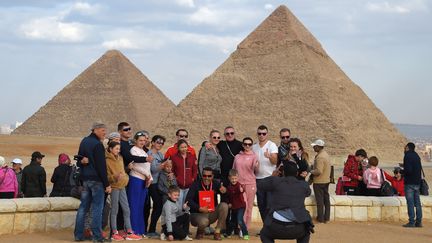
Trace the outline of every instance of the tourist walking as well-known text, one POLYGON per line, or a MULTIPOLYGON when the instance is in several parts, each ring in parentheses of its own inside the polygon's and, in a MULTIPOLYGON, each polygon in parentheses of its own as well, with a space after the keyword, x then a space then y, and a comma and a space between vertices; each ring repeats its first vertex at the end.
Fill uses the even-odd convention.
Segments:
POLYGON ((23 170, 21 185, 22 190, 25 197, 44 197, 47 195, 46 186, 46 174, 45 170, 41 165, 42 161, 45 156, 38 151, 34 151, 31 156, 31 160, 30 164, 26 166, 23 170))
POLYGON ((321 223, 326 223, 330 221, 330 199, 328 190, 330 181, 330 174, 331 170, 330 157, 324 149, 325 144, 323 140, 319 139, 310 144, 316 153, 317 153, 314 160, 313 169, 310 171, 313 176, 313 188, 317 205, 317 221, 321 223))

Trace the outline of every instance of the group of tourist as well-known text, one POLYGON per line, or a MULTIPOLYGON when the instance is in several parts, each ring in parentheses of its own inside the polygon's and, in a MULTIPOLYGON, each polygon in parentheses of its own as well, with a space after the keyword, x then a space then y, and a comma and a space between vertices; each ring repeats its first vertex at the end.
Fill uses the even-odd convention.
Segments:
MULTIPOLYGON (((317 223, 327 223, 330 219, 329 185, 333 176, 330 158, 325 149, 325 142, 319 138, 310 145, 316 154, 312 163, 300 139, 291 137, 291 131, 286 128, 280 130, 280 146, 269 140, 269 130, 264 124, 257 128, 257 143, 250 136, 237 141, 235 129, 230 125, 223 130, 224 141, 218 129, 210 131, 208 140, 204 142, 198 153, 188 142, 189 135, 187 129, 178 129, 175 134, 177 142, 168 148, 165 154, 161 152, 166 141, 165 136, 157 135, 152 136, 146 131, 132 132, 132 127, 126 122, 120 122, 116 131, 108 135, 108 142, 104 145, 107 129, 103 123, 96 123, 92 126, 91 133, 81 141, 76 159, 78 168, 72 166, 68 155, 60 153, 51 181, 54 185, 50 196, 70 196, 75 188, 80 188, 78 195, 81 201, 77 214, 74 234, 76 241, 81 241, 90 236, 96 242, 103 242, 106 238, 102 230, 104 208, 110 208, 109 215, 112 240, 137 240, 148 237, 166 240, 191 240, 189 226, 198 227, 194 239, 202 239, 206 233, 211 234, 216 241, 236 234, 248 241, 254 200, 256 196, 261 219, 264 224, 259 236, 263 242, 272 242, 276 239, 295 239, 299 242, 308 242, 313 228, 312 219, 304 205, 304 199, 312 193, 308 183, 312 183, 317 205, 317 223), (160 218, 162 228, 159 234, 155 228, 160 218), (109 194, 110 206, 106 200, 109 194), (216 222, 214 229, 209 226, 216 222)), ((368 158, 365 150, 359 149, 354 155, 350 155, 345 165, 342 179, 344 192, 349 195, 379 195, 380 183, 386 178, 395 186, 398 195, 407 197, 409 220, 405 227, 421 227, 422 212, 418 193, 421 167, 420 159, 414 150, 414 144, 410 143, 406 146, 406 152, 403 165, 404 177, 397 176, 402 170, 395 170, 395 179, 377 168, 378 158, 374 156, 368 158), (400 180, 406 181, 401 186, 400 180)), ((46 174, 41 164, 44 155, 37 151, 32 154, 32 162, 21 171, 22 160, 16 158, 12 162, 12 169, 8 168, 4 158, 0 156, 0 198, 29 197, 46 197, 46 174)))

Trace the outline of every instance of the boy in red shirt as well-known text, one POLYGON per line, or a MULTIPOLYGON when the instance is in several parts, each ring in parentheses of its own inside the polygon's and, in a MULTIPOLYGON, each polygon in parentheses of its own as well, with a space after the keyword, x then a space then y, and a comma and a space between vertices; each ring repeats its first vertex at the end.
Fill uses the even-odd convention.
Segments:
POLYGON ((249 240, 249 237, 247 227, 244 221, 244 215, 246 207, 244 196, 244 190, 242 185, 238 181, 238 171, 232 168, 229 172, 229 177, 230 185, 228 185, 227 189, 229 208, 231 208, 231 217, 230 224, 228 228, 226 234, 228 238, 237 226, 237 223, 240 227, 241 231, 244 240, 249 240))

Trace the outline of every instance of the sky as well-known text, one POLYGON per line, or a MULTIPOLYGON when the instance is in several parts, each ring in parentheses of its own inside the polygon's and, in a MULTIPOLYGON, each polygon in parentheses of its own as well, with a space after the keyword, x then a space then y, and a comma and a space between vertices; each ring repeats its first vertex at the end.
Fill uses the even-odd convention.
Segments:
POLYGON ((431 100, 432 88, 432 0, 293 0, 282 1, 272 0, 116 0, 92 1, 24 0, 2 1, 0 7, 0 124, 13 124, 17 121, 24 121, 28 118, 109 49, 118 49, 125 55, 177 105, 197 85, 227 59, 241 41, 281 4, 285 4, 318 40, 329 55, 354 82, 359 85, 381 111, 394 123, 432 124, 431 100))

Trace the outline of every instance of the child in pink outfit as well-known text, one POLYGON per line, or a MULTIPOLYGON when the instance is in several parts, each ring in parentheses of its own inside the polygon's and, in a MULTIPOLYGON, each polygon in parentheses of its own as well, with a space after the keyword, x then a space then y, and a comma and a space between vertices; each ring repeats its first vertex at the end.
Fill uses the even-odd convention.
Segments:
POLYGON ((243 145, 244 151, 242 151, 234 157, 233 169, 236 169, 238 172, 238 182, 244 186, 244 193, 246 204, 246 208, 244 216, 244 220, 245 224, 249 227, 251 220, 253 205, 254 200, 256 192, 256 181, 255 172, 257 172, 259 168, 258 155, 252 151, 253 140, 248 137, 243 139, 243 145))
POLYGON ((367 196, 380 196, 380 190, 381 186, 384 181, 381 174, 381 169, 377 167, 378 163, 378 158, 374 156, 372 156, 369 160, 369 164, 370 168, 369 168, 364 172, 363 176, 364 184, 365 182, 367 188, 366 193, 367 196))
POLYGON ((18 184, 17 180, 16 175, 13 169, 8 168, 7 164, 4 157, 0 156, 0 199, 7 199, 16 198, 18 194, 18 184))

